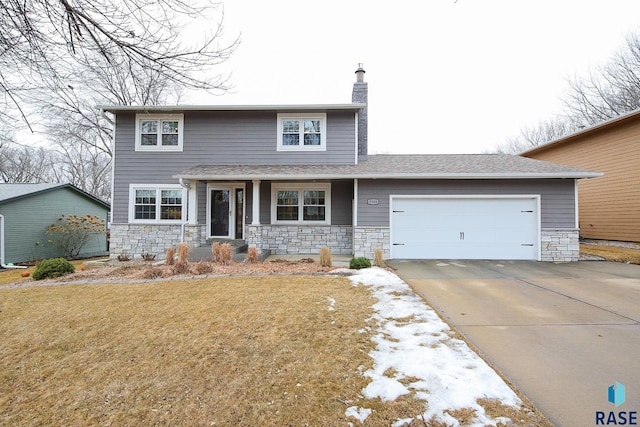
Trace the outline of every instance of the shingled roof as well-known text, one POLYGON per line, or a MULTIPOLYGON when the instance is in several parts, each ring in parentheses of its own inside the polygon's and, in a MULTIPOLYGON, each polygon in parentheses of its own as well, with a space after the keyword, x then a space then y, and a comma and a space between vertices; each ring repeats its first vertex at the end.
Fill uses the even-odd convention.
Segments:
POLYGON ((414 179, 504 179, 553 178, 594 178, 603 174, 543 161, 506 154, 429 154, 427 155, 370 155, 366 160, 360 160, 358 165, 201 165, 190 168, 173 177, 177 178, 201 180, 208 179, 266 179, 271 180, 294 179, 342 179, 365 178, 414 179))
POLYGON ((63 188, 69 188, 98 203, 103 205, 107 208, 110 208, 109 204, 82 190, 68 183, 0 183, 0 203, 1 203, 35 195, 41 193, 63 188))

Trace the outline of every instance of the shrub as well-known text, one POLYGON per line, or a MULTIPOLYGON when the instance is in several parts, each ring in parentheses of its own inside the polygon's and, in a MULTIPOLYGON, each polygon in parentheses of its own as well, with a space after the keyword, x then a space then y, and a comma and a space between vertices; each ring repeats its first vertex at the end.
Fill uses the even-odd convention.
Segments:
POLYGON ((370 260, 365 257, 355 257, 350 260, 350 265, 349 265, 351 269, 358 269, 367 268, 371 267, 371 263, 370 260))
POLYGON ((171 269, 173 274, 189 274, 190 266, 188 260, 189 249, 187 244, 183 242, 178 245, 178 249, 177 254, 178 259, 175 263, 171 269))
POLYGON ((320 258, 319 262, 322 267, 331 267, 332 265, 331 252, 329 248, 325 246, 323 246, 320 251, 320 258))
POLYGON ((46 227, 45 233, 64 255, 70 258, 74 258, 78 256, 83 248, 92 236, 98 236, 106 233, 105 221, 99 218, 99 216, 88 214, 81 217, 74 214, 66 215, 62 214, 55 223, 46 227))
POLYGON ((124 262, 128 261, 132 260, 131 259, 127 253, 126 251, 121 254, 117 256, 118 261, 124 262))
POLYGON ((154 279, 162 277, 163 273, 162 269, 155 267, 150 267, 145 270, 142 274, 142 278, 145 279, 154 279))
POLYGON ((41 280, 47 278, 53 278, 62 276, 69 273, 73 273, 75 270, 74 266, 64 258, 45 259, 37 265, 32 277, 35 280, 41 280))
POLYGON ((384 267, 385 265, 383 258, 383 253, 382 249, 376 249, 374 252, 374 262, 373 264, 378 267, 384 267))
POLYGON ((217 263, 218 263, 221 256, 221 244, 218 242, 213 242, 212 245, 211 249, 212 253, 212 262, 217 263))
POLYGON ((178 252, 177 250, 178 256, 178 262, 185 263, 189 262, 188 261, 189 248, 187 244, 183 242, 178 245, 178 252))
POLYGON ((175 251, 173 247, 169 247, 166 252, 166 257, 165 264, 168 265, 173 265, 174 263, 175 251))
POLYGON ((254 263, 258 261, 258 253, 257 248, 253 247, 249 247, 247 253, 245 260, 246 263, 254 263))
POLYGON ((198 275, 202 275, 210 273, 213 271, 213 267, 212 267, 211 263, 202 260, 195 264, 195 270, 198 275))
POLYGON ((221 244, 215 241, 212 245, 212 262, 217 263, 224 265, 229 265, 232 259, 232 248, 231 244, 227 243, 221 244))
POLYGON ((170 271, 172 274, 177 275, 182 275, 189 274, 190 272, 190 264, 187 262, 182 262, 179 260, 175 262, 175 264, 171 266, 170 271))

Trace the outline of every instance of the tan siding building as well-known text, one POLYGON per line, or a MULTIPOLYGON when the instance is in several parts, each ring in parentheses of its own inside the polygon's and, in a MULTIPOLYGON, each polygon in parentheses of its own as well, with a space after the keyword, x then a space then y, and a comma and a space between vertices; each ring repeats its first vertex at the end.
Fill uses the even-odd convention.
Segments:
POLYGON ((592 179, 578 181, 579 201, 579 223, 581 236, 585 238, 635 242, 640 242, 640 109, 631 113, 608 121, 527 151, 521 154, 523 156, 604 173, 604 176, 592 179))

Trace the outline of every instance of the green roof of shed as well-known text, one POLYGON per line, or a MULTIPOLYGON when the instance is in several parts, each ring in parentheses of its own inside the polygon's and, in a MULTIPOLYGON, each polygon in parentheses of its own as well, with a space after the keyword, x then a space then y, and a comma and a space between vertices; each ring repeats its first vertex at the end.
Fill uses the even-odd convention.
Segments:
POLYGON ((109 204, 82 190, 68 183, 63 184, 59 183, 0 183, 0 204, 10 201, 16 200, 21 198, 30 197, 41 193, 64 188, 69 188, 92 200, 108 209, 111 208, 109 204))

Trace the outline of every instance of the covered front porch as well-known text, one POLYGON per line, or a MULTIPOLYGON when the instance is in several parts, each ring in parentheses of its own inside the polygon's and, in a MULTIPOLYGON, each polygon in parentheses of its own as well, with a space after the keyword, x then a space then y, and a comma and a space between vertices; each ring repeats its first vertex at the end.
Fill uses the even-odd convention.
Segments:
POLYGON ((186 221, 184 227, 189 233, 185 236, 194 247, 203 246, 213 239, 243 240, 251 247, 255 247, 261 252, 272 254, 305 255, 318 254, 323 246, 329 247, 334 254, 353 255, 353 229, 352 222, 353 180, 312 180, 236 180, 230 181, 195 179, 182 179, 182 183, 188 189, 186 221))

